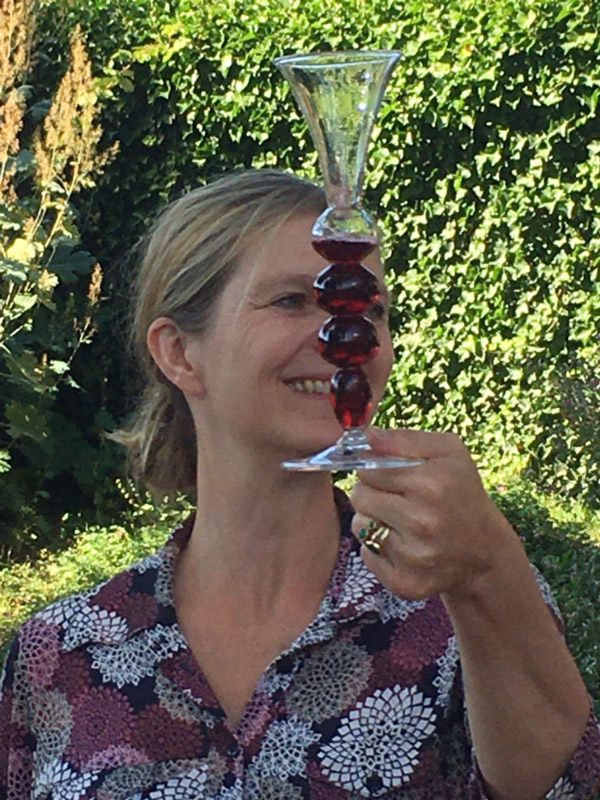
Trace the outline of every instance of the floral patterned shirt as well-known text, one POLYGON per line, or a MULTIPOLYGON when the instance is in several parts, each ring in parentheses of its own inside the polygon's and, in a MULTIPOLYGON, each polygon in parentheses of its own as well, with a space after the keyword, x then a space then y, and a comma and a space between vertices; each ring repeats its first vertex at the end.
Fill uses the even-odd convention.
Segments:
MULTIPOLYGON (((266 668, 237 729, 232 728, 177 625, 172 595, 173 565, 192 528, 192 519, 179 527, 163 549, 94 589, 57 602, 31 617, 21 628, 9 654, 0 686, 0 798, 47 800, 358 800, 369 797, 403 800, 480 800, 486 797, 470 741, 463 700, 459 656, 451 624, 440 598, 409 602, 394 596, 366 569, 349 528, 352 510, 347 501, 338 499, 342 528, 338 560, 317 616, 292 645, 266 668)), ((547 800, 590 800, 600 777, 600 731, 592 715, 585 733, 563 776, 546 796, 547 800)), ((542 583, 548 603, 553 604, 547 587, 542 583)))

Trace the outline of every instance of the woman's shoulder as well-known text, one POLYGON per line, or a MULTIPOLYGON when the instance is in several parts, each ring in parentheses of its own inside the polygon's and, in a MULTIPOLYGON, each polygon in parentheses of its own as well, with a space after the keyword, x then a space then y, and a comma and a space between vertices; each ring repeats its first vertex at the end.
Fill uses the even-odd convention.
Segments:
POLYGON ((175 560, 181 544, 179 534, 184 524, 176 529, 163 547, 139 560, 124 570, 88 589, 62 597, 34 613, 21 624, 13 641, 12 650, 18 649, 21 661, 34 660, 59 650, 66 653, 86 645, 116 645, 143 629, 154 627, 161 618, 172 611, 172 575, 175 560))

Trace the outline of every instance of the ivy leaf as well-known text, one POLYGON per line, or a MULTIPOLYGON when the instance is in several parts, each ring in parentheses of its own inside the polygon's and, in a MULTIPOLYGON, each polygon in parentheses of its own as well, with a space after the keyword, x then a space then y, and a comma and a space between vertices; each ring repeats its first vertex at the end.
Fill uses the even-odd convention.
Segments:
POLYGON ((76 250, 76 243, 71 240, 66 240, 59 241, 49 262, 45 267, 50 271, 56 274, 65 283, 70 284, 75 282, 79 274, 87 274, 95 264, 97 260, 89 253, 82 250, 76 250))
POLYGON ((22 404, 16 401, 12 401, 5 407, 5 413, 6 417, 9 422, 9 432, 12 437, 17 438, 23 436, 34 440, 40 442, 46 439, 49 435, 49 430, 46 415, 35 406, 30 404, 22 404))
POLYGON ((11 468, 11 455, 9 451, 4 449, 0 449, 0 474, 9 472, 11 468))

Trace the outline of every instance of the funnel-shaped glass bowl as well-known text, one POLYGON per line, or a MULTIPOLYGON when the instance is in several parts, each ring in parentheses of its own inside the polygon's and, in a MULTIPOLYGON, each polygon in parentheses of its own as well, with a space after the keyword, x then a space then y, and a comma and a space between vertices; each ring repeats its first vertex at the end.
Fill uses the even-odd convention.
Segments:
POLYGON ((400 56, 399 51, 356 51, 284 56, 274 62, 289 82, 305 118, 318 153, 328 204, 335 209, 331 223, 334 229, 344 224, 343 234, 375 235, 373 223, 367 212, 347 216, 340 212, 355 209, 360 202, 367 150, 373 127, 389 77, 400 56))

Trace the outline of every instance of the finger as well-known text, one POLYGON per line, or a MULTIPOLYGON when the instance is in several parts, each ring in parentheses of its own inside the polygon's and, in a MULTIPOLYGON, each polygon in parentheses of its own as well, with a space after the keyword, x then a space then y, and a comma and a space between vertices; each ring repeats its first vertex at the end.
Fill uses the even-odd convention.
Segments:
POLYGON ((354 516, 352 521, 351 530, 362 545, 372 540, 382 547, 392 538, 399 535, 398 531, 379 520, 361 513, 357 512, 354 516))
POLYGON ((362 484, 383 491, 403 495, 408 495, 433 480, 436 470, 436 466, 439 462, 435 460, 424 460, 420 466, 392 469, 357 470, 357 477, 362 484))
POLYGON ((397 531, 410 533, 421 529, 418 516, 420 507, 400 496, 369 487, 359 483, 354 488, 352 494, 352 503, 356 512, 352 527, 353 531, 357 536, 362 526, 358 523, 364 518, 370 518, 397 531))
POLYGON ((394 561, 398 548, 394 541, 399 536, 398 532, 376 519, 357 513, 354 517, 352 523, 352 531, 362 546, 362 550, 366 549, 374 555, 394 561))
POLYGON ((447 467, 452 461, 453 465, 450 474, 454 474, 459 464, 465 465, 472 463, 469 452, 460 439, 453 434, 428 433, 419 431, 404 430, 400 431, 390 430, 372 429, 370 434, 374 447, 379 447, 381 452, 423 459, 423 463, 417 466, 397 469, 359 470, 357 474, 362 483, 384 491, 408 495, 417 492, 425 495, 429 490, 434 488, 441 475, 441 468, 447 467), (417 452, 417 445, 421 448, 419 456, 409 455, 417 452), (409 440, 413 440, 413 448, 406 444, 409 440))
POLYGON ((466 448, 460 437, 452 433, 428 432, 411 429, 383 429, 372 426, 365 432, 370 445, 376 453, 402 456, 409 459, 449 457, 466 448))
POLYGON ((402 598, 419 601, 438 593, 436 587, 428 577, 418 574, 411 568, 403 564, 402 560, 391 560, 386 553, 385 557, 373 553, 363 546, 359 552, 368 570, 373 573, 378 580, 395 595, 402 598))

